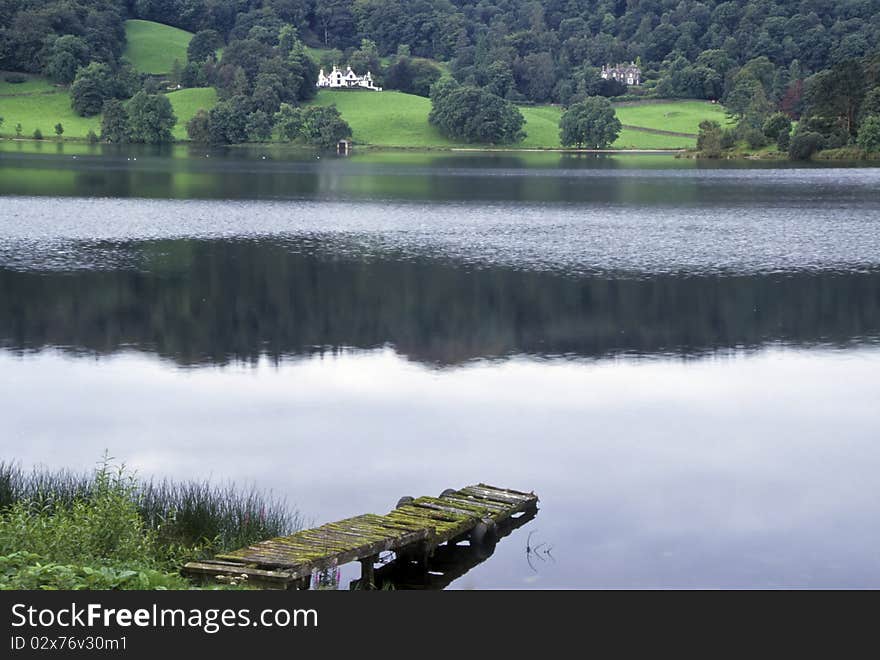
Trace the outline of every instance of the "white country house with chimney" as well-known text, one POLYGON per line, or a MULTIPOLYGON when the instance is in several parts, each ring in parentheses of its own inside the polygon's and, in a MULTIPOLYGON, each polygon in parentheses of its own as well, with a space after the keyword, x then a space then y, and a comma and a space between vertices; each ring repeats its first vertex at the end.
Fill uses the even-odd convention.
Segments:
POLYGON ((335 65, 331 72, 325 75, 324 69, 321 67, 316 85, 319 88, 361 88, 376 91, 382 91, 381 87, 376 86, 369 71, 363 76, 359 76, 353 71, 351 67, 347 67, 347 71, 344 73, 335 65))

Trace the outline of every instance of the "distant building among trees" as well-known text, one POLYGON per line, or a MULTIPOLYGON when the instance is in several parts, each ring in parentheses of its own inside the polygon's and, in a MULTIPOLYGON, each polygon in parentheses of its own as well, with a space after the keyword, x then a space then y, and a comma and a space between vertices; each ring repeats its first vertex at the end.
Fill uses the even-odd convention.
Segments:
POLYGON ((316 85, 319 88, 360 88, 369 89, 375 91, 382 91, 382 88, 375 85, 370 71, 363 76, 357 75, 349 65, 345 74, 338 67, 334 66, 331 72, 326 76, 323 67, 320 71, 316 85))
POLYGON ((602 67, 601 74, 602 79, 609 80, 609 79, 618 81, 627 85, 639 85, 641 82, 641 69, 634 61, 629 64, 618 64, 614 66, 608 65, 602 67))

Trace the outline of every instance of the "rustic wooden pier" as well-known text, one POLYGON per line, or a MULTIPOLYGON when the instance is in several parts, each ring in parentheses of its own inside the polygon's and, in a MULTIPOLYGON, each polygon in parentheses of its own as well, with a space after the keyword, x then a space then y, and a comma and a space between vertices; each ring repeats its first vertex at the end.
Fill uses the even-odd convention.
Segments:
POLYGON ((396 508, 385 515, 367 514, 331 523, 284 537, 273 538, 233 552, 217 555, 215 559, 188 563, 183 568, 184 574, 205 579, 242 579, 259 586, 278 589, 307 588, 313 573, 355 561, 361 562, 362 574, 359 584, 362 589, 375 586, 375 566, 382 552, 394 552, 399 561, 415 563, 425 568, 440 545, 454 546, 465 539, 472 546, 492 547, 499 537, 499 524, 505 529, 513 529, 512 520, 531 519, 537 511, 538 498, 535 494, 490 486, 482 483, 457 490, 448 489, 438 497, 401 498, 396 508))

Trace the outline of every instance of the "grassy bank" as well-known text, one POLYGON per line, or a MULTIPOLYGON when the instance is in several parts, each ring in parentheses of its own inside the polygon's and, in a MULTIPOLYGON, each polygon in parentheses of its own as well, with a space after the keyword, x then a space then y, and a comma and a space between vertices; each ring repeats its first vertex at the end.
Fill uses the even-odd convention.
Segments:
POLYGON ((207 88, 189 88, 172 92, 167 95, 171 103, 178 121, 172 132, 175 140, 181 141, 187 140, 186 123, 201 109, 209 110, 217 103, 217 93, 213 87, 207 88))
POLYGON ((124 55, 139 72, 153 74, 170 73, 176 59, 182 68, 187 63, 187 48, 193 36, 190 32, 155 22, 140 20, 129 20, 125 22, 126 44, 124 55))
POLYGON ((723 106, 706 101, 692 100, 633 103, 618 104, 615 108, 617 116, 623 125, 650 130, 688 134, 695 138, 698 132, 700 122, 706 120, 718 121, 723 127, 730 123, 723 106))
MULTIPOLYGON (((54 138, 54 126, 60 122, 64 129, 64 137, 85 138, 90 129, 98 133, 100 128, 100 117, 81 117, 71 109, 69 92, 66 88, 50 86, 46 80, 34 76, 26 83, 33 89, 49 90, 45 93, 37 91, 31 93, 23 92, 7 96, 0 96, 0 115, 5 119, 0 129, 0 135, 14 136, 16 124, 22 124, 22 137, 31 137, 36 129, 40 129, 45 139, 54 138)), ((14 85, 16 89, 22 85, 14 85)))
MULTIPOLYGON (((392 90, 381 92, 321 90, 311 103, 321 105, 336 105, 343 117, 352 126, 355 141, 360 144, 378 147, 424 149, 477 148, 481 146, 449 140, 428 122, 431 104, 429 99, 392 90)), ((707 119, 728 122, 721 105, 698 101, 669 101, 619 105, 615 108, 624 127, 613 147, 617 149, 682 149, 695 147, 699 122, 707 119)), ((30 137, 38 127, 46 138, 53 137, 53 126, 60 121, 65 129, 64 138, 84 139, 90 129, 99 132, 100 117, 81 118, 71 110, 68 90, 50 85, 44 78, 33 77, 19 86, 6 83, 0 90, 0 116, 6 117, 0 135, 13 136, 16 123, 22 123, 24 137, 30 137)), ((559 122, 562 112, 560 106, 544 105, 540 106, 521 106, 526 137, 511 148, 542 149, 559 149, 559 122)), ((173 131, 176 140, 187 140, 186 124, 200 108, 209 109, 218 101, 214 88, 182 89, 168 94, 179 121, 173 131)), ((161 69, 152 56, 156 49, 148 45, 151 41, 142 39, 136 49, 139 68, 161 69)), ((135 24, 150 23, 144 29, 150 34, 167 27, 143 21, 128 21, 135 24)))
MULTIPOLYGON (((5 119, 0 131, 0 135, 10 137, 15 136, 15 127, 19 122, 22 127, 22 137, 32 137, 35 129, 40 129, 45 139, 54 139, 54 125, 60 122, 64 129, 63 138, 85 139, 91 130, 100 135, 101 116, 81 117, 74 112, 70 105, 70 95, 66 88, 49 87, 50 93, 17 94, 12 96, 0 96, 0 115, 5 119)), ((200 108, 210 109, 217 101, 216 91, 212 88, 192 88, 177 91, 167 94, 178 120, 173 132, 175 139, 186 140, 186 124, 200 108)), ((35 77, 31 82, 35 89, 44 82, 35 77)))
POLYGON ((201 482, 140 481, 129 471, 105 461, 93 474, 86 475, 63 471, 24 471, 15 465, 0 463, 0 589, 159 588, 191 588, 191 584, 178 574, 179 566, 189 560, 211 556, 219 551, 239 548, 259 540, 292 532, 301 527, 299 516, 287 508, 284 502, 255 492, 201 482))
MULTIPOLYGON (((480 147, 450 140, 441 135, 437 129, 428 123, 428 115, 431 108, 430 99, 394 91, 374 92, 321 90, 313 103, 323 105, 336 105, 345 120, 351 125, 355 142, 371 146, 425 148, 480 147)), ((627 104, 616 108, 619 118, 625 126, 613 147, 620 149, 681 149, 695 146, 699 122, 708 118, 726 123, 726 116, 721 105, 697 101, 671 101, 663 103, 627 104)), ((526 138, 513 148, 560 149, 558 124, 563 110, 558 106, 520 106, 525 122, 526 138)))

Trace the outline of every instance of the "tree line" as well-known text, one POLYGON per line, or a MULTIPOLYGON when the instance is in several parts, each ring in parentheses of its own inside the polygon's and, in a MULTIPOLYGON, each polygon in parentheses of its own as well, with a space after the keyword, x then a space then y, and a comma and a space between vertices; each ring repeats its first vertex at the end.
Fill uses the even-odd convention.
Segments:
POLYGON ((743 140, 752 150, 775 144, 778 150, 797 160, 808 159, 818 150, 853 148, 869 153, 880 152, 880 50, 865 57, 840 61, 797 82, 781 97, 773 93, 773 64, 763 57, 750 61, 736 73, 734 90, 726 105, 734 125, 724 128, 717 122, 701 123, 697 148, 704 156, 717 157, 743 140))
POLYGON ((764 57, 773 66, 774 92, 781 95, 791 83, 841 61, 864 56, 880 39, 880 3, 876 0, 751 0, 744 2, 700 0, 256 0, 0 0, 0 69, 50 73, 69 79, 76 66, 93 61, 111 63, 119 59, 124 41, 122 18, 140 18, 166 23, 194 32, 212 30, 226 42, 247 39, 255 26, 277 34, 284 24, 295 26, 306 43, 350 55, 368 38, 380 57, 394 56, 402 46, 413 57, 448 61, 456 79, 463 84, 487 88, 508 100, 566 103, 573 94, 594 95, 589 88, 597 86, 596 69, 606 63, 640 61, 650 86, 663 96, 722 99, 733 90, 735 71, 753 59, 764 57), (79 40, 55 42, 68 34, 79 40))
MULTIPOLYGON (((487 117, 509 115, 497 101, 579 104, 589 97, 622 95, 626 87, 600 78, 600 65, 634 60, 642 67, 645 84, 637 91, 641 94, 721 100, 744 126, 737 137, 754 143, 773 139, 763 132, 763 123, 777 110, 797 119, 816 100, 806 97, 823 85, 838 92, 837 78, 855 73, 854 64, 880 42, 880 0, 847 0, 831 3, 814 0, 752 0, 748 2, 673 0, 284 0, 0 0, 0 68, 44 73, 57 82, 73 85, 74 107, 82 114, 99 112, 106 101, 127 99, 141 91, 156 93, 120 58, 124 45, 124 18, 156 20, 196 32, 186 61, 174 75, 185 86, 216 86, 224 106, 211 117, 199 117, 194 134, 219 142, 260 139, 276 127, 283 103, 295 108, 314 95, 315 64, 306 54, 305 43, 325 48, 321 64, 349 62, 358 70, 371 70, 384 86, 427 96, 442 74, 433 60, 445 61, 462 98, 486 107, 487 117), (76 84, 79 75, 98 64, 108 84, 76 84)), ((496 128, 479 130, 493 135, 491 142, 511 142, 519 132, 506 118, 496 128)), ((862 120, 849 108, 844 111, 849 139, 857 139, 862 120)), ((830 146, 841 141, 828 126, 814 132, 830 146)), ((432 113, 441 129, 451 116, 441 110, 432 113)), ((864 78, 866 97, 877 78, 864 78)), ((312 141, 319 131, 307 131, 298 137, 312 141)), ((828 110, 814 116, 828 118, 828 110)))

